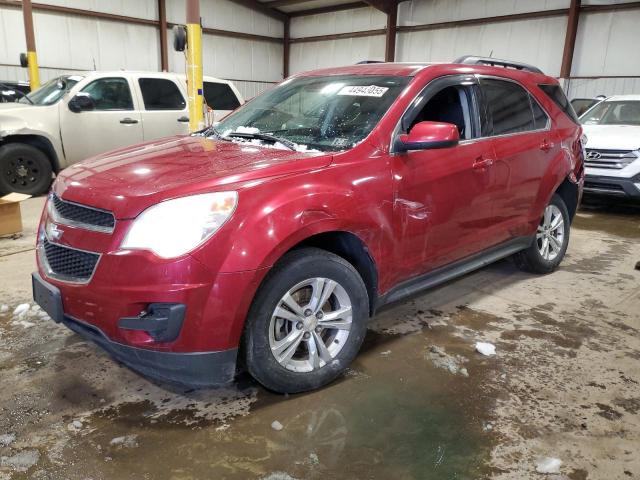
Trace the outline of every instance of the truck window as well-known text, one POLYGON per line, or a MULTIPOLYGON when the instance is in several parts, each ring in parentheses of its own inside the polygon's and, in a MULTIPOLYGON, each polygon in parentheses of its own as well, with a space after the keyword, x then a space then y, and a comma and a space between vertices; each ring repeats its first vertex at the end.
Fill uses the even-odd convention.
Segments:
POLYGON ((142 94, 145 110, 184 110, 186 103, 176 84, 170 80, 159 78, 140 78, 138 81, 142 94))
POLYGON ((234 110, 240 106, 240 102, 229 85, 225 83, 204 82, 204 97, 208 106, 214 110, 234 110))
POLYGON ((130 89, 127 80, 123 78, 115 77, 113 78, 103 78, 95 80, 82 89, 82 92, 89 94, 95 104, 95 110, 133 110, 133 103, 130 89))

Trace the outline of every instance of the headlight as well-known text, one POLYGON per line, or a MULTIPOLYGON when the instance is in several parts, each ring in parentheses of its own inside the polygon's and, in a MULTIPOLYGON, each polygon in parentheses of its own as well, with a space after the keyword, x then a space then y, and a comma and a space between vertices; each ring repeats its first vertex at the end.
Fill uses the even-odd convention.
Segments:
POLYGON ((147 249, 164 258, 175 258, 192 250, 212 236, 225 222, 233 213, 237 204, 237 191, 202 194, 179 198, 162 202, 149 208, 141 213, 134 221, 122 243, 121 248, 126 249, 147 249))

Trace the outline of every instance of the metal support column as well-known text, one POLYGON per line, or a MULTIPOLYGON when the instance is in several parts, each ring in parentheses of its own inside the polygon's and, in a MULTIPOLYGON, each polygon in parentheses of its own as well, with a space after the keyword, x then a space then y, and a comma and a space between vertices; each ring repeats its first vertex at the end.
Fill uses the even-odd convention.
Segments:
POLYGON ((40 86, 40 82, 35 41, 31 0, 22 0, 22 7, 25 32, 27 50, 28 72, 31 91, 37 90, 40 86))
POLYGON ((190 131, 193 132, 204 128, 203 103, 203 79, 202 56, 202 30, 200 22, 200 9, 199 0, 187 0, 186 11, 187 47, 187 82, 190 131))

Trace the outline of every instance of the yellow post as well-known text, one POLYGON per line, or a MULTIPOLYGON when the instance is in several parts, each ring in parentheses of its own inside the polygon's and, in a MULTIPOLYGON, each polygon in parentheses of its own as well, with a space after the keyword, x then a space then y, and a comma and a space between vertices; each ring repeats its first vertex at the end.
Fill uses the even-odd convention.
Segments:
POLYGON ((28 66, 28 70, 30 86, 30 90, 33 91, 39 88, 40 86, 39 71, 37 59, 37 55, 35 51, 27 51, 28 66))
POLYGON ((199 0, 187 0, 187 7, 187 85, 189 116, 189 123, 190 131, 193 132, 204 128, 203 99, 203 79, 202 56, 202 31, 200 23, 199 0))
POLYGON ((31 0, 23 0, 22 3, 23 17, 25 32, 27 51, 28 69, 31 92, 40 87, 40 83, 39 74, 36 51, 33 21, 31 0))

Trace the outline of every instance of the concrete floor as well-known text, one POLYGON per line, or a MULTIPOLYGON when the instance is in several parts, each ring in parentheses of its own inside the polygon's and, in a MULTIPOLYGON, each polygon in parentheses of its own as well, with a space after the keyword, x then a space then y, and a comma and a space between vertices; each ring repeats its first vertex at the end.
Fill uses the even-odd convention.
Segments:
POLYGON ((99 349, 35 312, 18 319, 11 314, 16 305, 30 301, 30 273, 34 268, 33 238, 43 198, 24 202, 25 233, 21 239, 0 240, 0 303, 10 307, 0 318, 0 479, 389 479, 507 479, 546 478, 535 470, 538 459, 555 456, 563 462, 555 479, 640 479, 640 272, 633 269, 640 256, 640 209, 603 207, 582 208, 574 224, 568 254, 560 270, 549 276, 533 276, 522 273, 505 260, 382 312, 374 319, 362 353, 343 378, 323 390, 303 395, 278 396, 265 391, 244 375, 227 390, 182 391, 150 382, 114 362, 99 349), (476 340, 495 343, 498 355, 486 358, 473 351, 476 340), (276 419, 284 426, 279 432, 270 426, 276 419))

